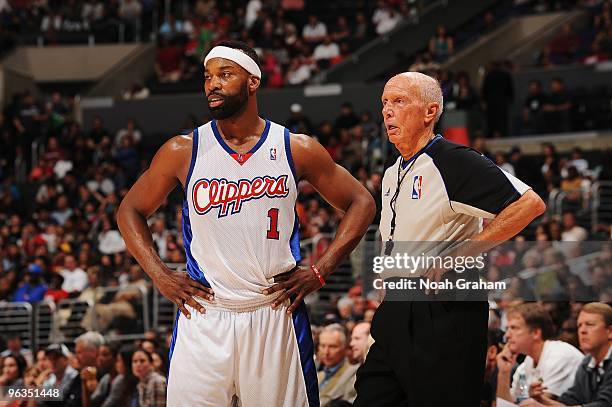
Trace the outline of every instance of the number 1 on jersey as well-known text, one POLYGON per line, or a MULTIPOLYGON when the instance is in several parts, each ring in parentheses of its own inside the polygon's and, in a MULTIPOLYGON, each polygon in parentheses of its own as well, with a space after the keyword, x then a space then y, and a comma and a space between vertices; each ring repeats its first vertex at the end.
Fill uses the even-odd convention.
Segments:
POLYGON ((278 240, 279 238, 278 223, 278 217, 279 209, 277 208, 271 208, 268 212, 268 216, 270 219, 270 227, 268 231, 267 232, 267 238, 270 239, 278 240))

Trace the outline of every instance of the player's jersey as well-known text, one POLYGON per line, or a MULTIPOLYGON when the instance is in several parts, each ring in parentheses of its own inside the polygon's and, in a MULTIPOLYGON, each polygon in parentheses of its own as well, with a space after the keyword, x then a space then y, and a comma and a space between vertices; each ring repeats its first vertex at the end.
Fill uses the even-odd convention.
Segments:
POLYGON ((247 154, 237 154, 222 139, 215 120, 194 129, 191 165, 187 176, 185 198, 183 206, 183 233, 187 262, 187 271, 192 278, 212 287, 217 298, 240 300, 262 297, 261 290, 272 285, 274 276, 292 269, 300 259, 299 248, 298 223, 295 207, 297 196, 296 177, 290 150, 289 131, 280 125, 266 120, 265 130, 257 144, 247 154))

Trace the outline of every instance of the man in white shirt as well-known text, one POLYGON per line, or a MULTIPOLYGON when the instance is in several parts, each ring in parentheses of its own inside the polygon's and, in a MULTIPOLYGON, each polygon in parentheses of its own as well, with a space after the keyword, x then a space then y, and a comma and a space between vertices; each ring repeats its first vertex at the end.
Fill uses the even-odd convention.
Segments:
POLYGON ((315 47, 314 51, 313 56, 315 60, 320 63, 323 61, 328 64, 330 60, 339 56, 340 54, 340 50, 338 45, 332 41, 330 36, 326 35, 323 42, 315 47))
POLYGON ((402 20, 402 15, 395 11, 396 10, 390 9, 388 15, 383 15, 381 19, 376 23, 376 32, 378 35, 382 35, 386 34, 394 29, 402 20))
POLYGON ((507 345, 497 358, 498 370, 497 397, 513 402, 519 402, 528 398, 528 386, 540 380, 547 389, 548 394, 557 397, 563 393, 572 386, 576 371, 584 356, 578 349, 565 342, 550 340, 554 334, 553 321, 542 305, 535 303, 525 303, 508 310, 507 345), (517 368, 512 378, 512 388, 510 384, 511 372, 519 354, 526 354, 526 358, 517 368), (526 394, 522 393, 519 388, 519 379, 523 374, 525 378, 526 394))
POLYGON ((562 218, 563 230, 561 234, 562 241, 569 242, 574 241, 572 242, 582 241, 586 240, 588 236, 586 229, 576 224, 576 221, 574 213, 568 211, 568 212, 563 213, 562 218))
POLYGON ((87 287, 88 281, 87 274, 83 269, 79 268, 75 258, 73 255, 67 255, 64 260, 64 269, 61 270, 60 273, 64 280, 62 287, 63 290, 70 294, 75 293, 79 293, 87 287))
POLYGON ((612 405, 612 307, 606 303, 595 302, 584 305, 578 317, 578 333, 581 350, 585 352, 586 356, 577 370, 573 386, 562 394, 557 400, 553 400, 545 395, 546 388, 538 382, 530 388, 530 394, 532 398, 521 403, 521 407, 535 407, 552 406, 563 407, 570 406, 593 407, 604 407, 612 405))
POLYGON ((308 19, 308 23, 303 27, 302 36, 305 42, 312 44, 322 41, 327 34, 327 29, 326 25, 322 22, 318 21, 318 18, 314 15, 310 15, 308 19))

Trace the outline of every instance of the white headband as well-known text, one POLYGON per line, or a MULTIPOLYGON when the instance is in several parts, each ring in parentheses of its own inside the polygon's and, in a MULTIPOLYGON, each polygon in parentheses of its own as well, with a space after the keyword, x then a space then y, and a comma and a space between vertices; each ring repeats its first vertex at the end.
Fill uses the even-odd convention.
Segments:
POLYGON ((242 67, 251 74, 261 79, 261 71, 256 62, 244 52, 236 49, 224 46, 215 46, 206 56, 204 62, 205 66, 209 60, 213 58, 223 58, 234 62, 242 67))

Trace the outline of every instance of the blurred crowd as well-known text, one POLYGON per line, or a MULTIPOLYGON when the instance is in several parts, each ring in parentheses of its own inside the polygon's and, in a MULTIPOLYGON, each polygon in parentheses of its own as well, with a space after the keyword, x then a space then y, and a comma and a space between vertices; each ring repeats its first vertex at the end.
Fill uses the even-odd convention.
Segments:
POLYGON ((0 5, 0 34, 1 54, 18 44, 39 45, 51 45, 94 42, 101 43, 148 40, 153 28, 153 18, 155 14, 156 2, 149 0, 115 0, 111 1, 89 0, 70 0, 66 1, 46 0, 27 1, 11 0, 1 0, 0 5))
MULTIPOLYGON (((144 136, 134 120, 128 119, 122 128, 113 133, 106 129, 101 118, 97 117, 83 129, 73 116, 73 100, 55 91, 47 101, 37 100, 27 92, 4 109, 0 119, 0 236, 0 298, 9 301, 22 286, 62 287, 67 292, 53 295, 75 298, 93 281, 102 286, 124 287, 143 278, 135 263, 126 253, 125 245, 116 227, 114 215, 120 201, 154 153, 141 145, 144 136)), ((591 225, 589 214, 592 207, 592 185, 597 180, 612 179, 608 165, 610 152, 585 154, 577 148, 570 154, 558 154, 552 144, 544 143, 540 155, 525 155, 518 146, 509 152, 489 151, 485 137, 475 137, 472 142, 473 147, 530 185, 543 197, 562 197, 551 201, 561 204, 550 213, 571 212, 586 231, 582 239, 609 237, 609 224, 591 225)), ((382 172, 396 157, 387 144, 379 121, 368 111, 356 112, 350 103, 344 103, 334 119, 313 124, 298 104, 291 104, 285 124, 291 132, 309 134, 318 139, 336 162, 349 170, 372 194, 380 206, 382 172)), ((165 262, 183 263, 181 223, 181 200, 179 195, 172 195, 156 216, 149 221, 158 250, 165 262)), ((302 239, 307 239, 316 235, 333 233, 342 214, 327 206, 308 183, 299 182, 300 194, 297 208, 302 239)), ((316 256, 325 249, 326 240, 322 240, 315 253, 305 253, 305 257, 316 256)), ((46 295, 37 291, 36 300, 46 295)), ((535 235, 532 227, 528 239, 535 235)))
POLYGON ((10 401, 3 404, 11 407, 26 406, 102 406, 106 407, 125 406, 157 407, 166 405, 166 380, 168 365, 168 353, 172 332, 164 338, 154 331, 148 331, 142 339, 134 342, 120 343, 107 342, 99 332, 89 331, 76 338, 72 352, 64 343, 58 343, 32 350, 23 347, 19 334, 7 337, 6 349, 1 355, 3 368, 0 383, 6 396, 10 388, 36 387, 42 389, 59 388, 59 397, 53 400, 48 398, 44 401, 10 401))
POLYGON ((216 6, 214 1, 197 1, 188 13, 170 14, 159 27, 155 68, 157 82, 164 83, 191 80, 201 74, 201 57, 220 41, 231 39, 244 41, 257 50, 262 62, 263 86, 270 88, 277 88, 288 85, 300 85, 312 78, 320 71, 341 61, 357 48, 376 36, 386 34, 404 19, 415 21, 422 7, 421 1, 390 1, 342 3, 333 6, 322 3, 317 4, 304 1, 272 1, 251 0, 246 3, 231 1, 219 2, 216 6))
MULTIPOLYGON (((490 407, 497 398, 533 406, 556 405, 609 405, 612 401, 612 308, 604 302, 523 302, 516 300, 502 300, 490 309, 484 383, 480 406, 490 407)), ((59 401, 12 401, 9 406, 125 406, 160 407, 166 405, 166 385, 172 345, 172 330, 162 332, 147 331, 139 341, 109 342, 98 332, 90 331, 76 338, 72 352, 64 343, 55 343, 33 350, 24 346, 19 335, 8 335, 0 360, 2 368, 0 383, 5 390, 26 387, 59 388, 59 401)), ((374 309, 357 300, 362 297, 350 295, 339 300, 337 313, 324 325, 311 327, 316 352, 315 357, 321 406, 351 406, 356 394, 354 388, 356 371, 364 361, 372 341, 370 334, 371 320, 374 309)))
MULTIPOLYGON (((98 117, 83 130, 74 120, 71 101, 56 92, 45 104, 26 94, 3 112, 0 167, 1 181, 0 203, 1 299, 55 304, 65 298, 94 299, 100 305, 95 324, 84 316, 81 328, 88 333, 76 340, 73 353, 59 341, 37 350, 24 349, 18 336, 7 338, 1 380, 8 386, 30 385, 50 386, 59 384, 65 405, 123 405, 164 406, 167 359, 171 330, 149 331, 138 343, 107 344, 94 329, 108 335, 143 331, 139 312, 145 300, 141 289, 150 290, 150 281, 128 255, 114 222, 114 212, 123 195, 145 165, 150 152, 142 147, 143 134, 132 120, 116 132, 108 131, 98 117), (24 137, 45 147, 36 160, 30 161, 24 155, 24 137), (117 291, 99 291, 98 287, 116 287, 117 291), (15 181, 22 176, 29 188, 15 181), (24 162, 25 170, 14 164, 24 162)), ((526 156, 516 147, 508 154, 490 152, 483 137, 473 139, 473 147, 490 157, 501 167, 530 183, 542 195, 565 192, 563 217, 548 216, 516 238, 511 247, 494 252, 487 275, 491 281, 510 279, 510 293, 491 303, 489 351, 487 355, 487 386, 483 391, 483 403, 489 402, 510 374, 501 357, 503 334, 508 338, 507 348, 532 357, 535 344, 559 347, 558 339, 570 344, 561 346, 576 363, 591 354, 590 342, 579 342, 591 333, 579 334, 580 307, 588 300, 611 301, 610 245, 601 245, 599 256, 588 263, 585 272, 569 261, 579 254, 587 254, 579 248, 564 256, 559 245, 610 237, 609 225, 601 225, 601 230, 576 220, 590 204, 590 182, 606 173, 605 165, 576 149, 569 155, 559 155, 551 144, 544 144, 539 156, 526 156), (545 299, 545 312, 553 322, 552 328, 536 331, 529 315, 519 317, 513 307, 519 297, 545 299), (534 329, 533 342, 520 342, 521 329, 534 329), (534 280, 528 271, 542 267, 551 269, 534 280), (525 251, 524 240, 536 240, 540 246, 525 251)), ((333 298, 334 309, 313 325, 320 392, 323 405, 349 405, 355 396, 353 388, 355 373, 367 350, 370 323, 380 300, 379 292, 369 293, 359 279, 346 295, 333 298)), ((394 157, 386 157, 380 125, 369 112, 357 112, 346 102, 334 120, 313 124, 298 104, 290 106, 286 126, 293 132, 305 132, 318 138, 336 161, 350 170, 380 200, 381 170, 394 157)), ((161 257, 168 262, 183 263, 180 203, 170 199, 158 216, 149 221, 161 257)), ((308 184, 300 183, 299 219, 303 239, 322 233, 333 233, 341 214, 326 206, 308 184)), ((561 395, 570 387, 578 370, 570 369, 554 395, 561 395)), ((544 400, 545 395, 534 388, 532 396, 544 400)), ((318 250, 305 256, 318 256, 324 249, 324 242, 318 250)), ((519 392, 517 385, 507 386, 511 395, 519 392)))
POLYGON ((565 23, 559 33, 537 55, 533 65, 545 67, 557 65, 564 65, 576 63, 593 64, 612 58, 612 36, 611 5, 610 1, 603 1, 586 8, 589 12, 589 21, 584 25, 577 24, 576 28, 572 23, 565 23))

